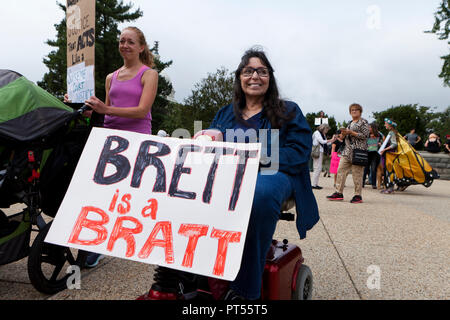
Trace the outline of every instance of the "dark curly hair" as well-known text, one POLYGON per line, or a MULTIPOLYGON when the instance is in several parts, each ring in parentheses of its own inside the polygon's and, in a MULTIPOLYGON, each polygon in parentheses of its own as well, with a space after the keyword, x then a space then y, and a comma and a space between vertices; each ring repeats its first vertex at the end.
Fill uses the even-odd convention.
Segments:
POLYGON ((265 94, 263 102, 263 116, 267 117, 271 124, 272 128, 277 129, 281 128, 285 123, 291 120, 294 116, 294 111, 288 114, 287 114, 285 105, 283 100, 280 99, 278 89, 274 75, 274 70, 265 53, 261 49, 254 47, 245 52, 237 69, 235 72, 234 86, 233 103, 234 114, 239 122, 246 124, 242 117, 242 112, 246 105, 246 98, 241 86, 240 76, 243 69, 246 65, 248 65, 251 58, 259 58, 262 64, 263 64, 269 69, 269 86, 267 91, 265 94))

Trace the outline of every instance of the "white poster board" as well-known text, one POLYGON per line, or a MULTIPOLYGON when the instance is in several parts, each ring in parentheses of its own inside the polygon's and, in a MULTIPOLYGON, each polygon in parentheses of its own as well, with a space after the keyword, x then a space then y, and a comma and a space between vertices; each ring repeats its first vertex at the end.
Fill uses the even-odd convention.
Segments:
POLYGON ((202 275, 233 281, 239 271, 257 177, 261 145, 170 138, 102 128, 93 128, 80 159, 65 197, 53 222, 45 241, 51 243, 150 264, 155 264, 202 275))
POLYGON ((328 118, 315 118, 315 125, 328 124, 328 118))
POLYGON ((384 150, 389 141, 391 137, 391 135, 388 135, 381 146, 380 147, 378 151, 378 152, 381 156, 381 151, 384 150))
POLYGON ((82 103, 89 99, 90 97, 95 95, 94 65, 86 67, 84 61, 71 67, 67 68, 67 87, 69 98, 72 102, 82 103))

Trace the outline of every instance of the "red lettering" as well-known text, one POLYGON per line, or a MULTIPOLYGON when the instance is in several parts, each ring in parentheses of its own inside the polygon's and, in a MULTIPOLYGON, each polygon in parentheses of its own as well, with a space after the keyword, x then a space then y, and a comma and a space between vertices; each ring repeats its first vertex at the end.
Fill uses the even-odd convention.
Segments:
POLYGON ((117 189, 114 195, 110 204, 109 209, 110 212, 114 212, 114 211, 116 204, 119 194, 119 190, 117 189))
POLYGON ((130 257, 134 255, 136 243, 133 234, 138 234, 142 232, 143 228, 142 224, 135 218, 126 216, 124 216, 117 219, 108 242, 107 249, 108 251, 112 251, 116 241, 121 238, 125 240, 127 244, 126 257, 130 257), (127 228, 123 227, 123 221, 129 221, 133 222, 136 226, 135 228, 127 228))
POLYGON ((142 259, 146 259, 151 253, 155 246, 161 247, 165 249, 165 259, 166 263, 174 263, 173 242, 171 223, 168 221, 161 221, 156 224, 147 240, 138 255, 142 259), (155 239, 157 235, 161 229, 163 235, 163 239, 155 239))
POLYGON ((218 249, 215 263, 213 271, 213 274, 219 276, 223 276, 226 259, 227 251, 229 243, 236 243, 240 242, 241 232, 236 232, 230 231, 220 230, 213 228, 210 237, 218 239, 218 249))
POLYGON ((210 227, 206 225, 188 224, 182 224, 179 229, 178 233, 184 236, 189 237, 189 239, 183 260, 182 265, 183 266, 191 268, 192 267, 195 250, 198 242, 199 237, 206 236, 209 228, 210 227))
POLYGON ((151 216, 151 219, 155 220, 158 208, 158 201, 155 199, 151 199, 147 201, 149 204, 150 205, 143 208, 141 213, 144 218, 151 216), (147 212, 147 210, 150 210, 150 212, 147 212))
POLYGON ((124 214, 128 213, 131 209, 131 205, 129 201, 131 200, 131 194, 126 194, 121 197, 122 202, 120 205, 119 203, 118 207, 118 210, 119 214, 124 214), (122 203, 124 203, 127 205, 125 207, 122 203))
POLYGON ((107 229, 103 225, 109 222, 109 216, 101 209, 95 207, 87 206, 83 207, 76 222, 72 232, 69 238, 69 243, 84 245, 97 245, 102 243, 106 240, 108 233, 107 229), (92 230, 97 233, 97 238, 90 240, 80 240, 79 237, 82 228, 87 228, 92 230), (98 214, 101 216, 101 220, 91 220, 86 218, 89 212, 93 212, 98 214))

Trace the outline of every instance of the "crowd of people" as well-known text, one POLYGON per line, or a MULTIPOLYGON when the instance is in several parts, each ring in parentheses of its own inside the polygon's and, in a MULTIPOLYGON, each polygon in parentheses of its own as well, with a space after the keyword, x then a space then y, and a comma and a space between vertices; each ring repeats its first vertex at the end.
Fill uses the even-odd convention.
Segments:
MULTIPOLYGON (((343 191, 348 173, 351 169, 354 185, 354 194, 351 203, 362 203, 362 189, 368 176, 373 188, 377 188, 377 172, 386 152, 390 152, 396 148, 396 123, 389 119, 385 121, 390 140, 383 150, 379 150, 385 138, 374 123, 370 124, 362 117, 363 107, 358 104, 351 104, 349 110, 352 120, 346 128, 340 128, 330 140, 326 136, 331 127, 324 122, 312 132, 299 106, 295 102, 280 99, 273 67, 262 50, 253 48, 245 52, 235 72, 233 102, 218 111, 210 128, 222 132, 224 141, 229 130, 279 129, 279 170, 273 175, 258 174, 241 267, 236 279, 232 281, 224 298, 230 300, 259 299, 261 291, 261 281, 267 253, 278 221, 282 203, 289 198, 295 198, 297 217, 297 228, 301 239, 319 221, 319 215, 316 200, 312 189, 321 189, 319 182, 324 154, 331 154, 330 173, 334 174, 335 192, 326 198, 330 200, 343 200, 343 191), (310 154, 313 158, 314 171, 311 180, 308 165, 310 154)), ((151 109, 157 93, 158 75, 154 67, 153 58, 142 32, 133 26, 123 29, 119 39, 118 49, 123 59, 123 66, 106 77, 106 96, 104 101, 94 96, 85 102, 95 113, 104 115, 103 127, 152 134, 151 109)), ((168 290, 161 282, 167 270, 159 267, 156 271, 155 282, 146 297, 157 291, 168 290)), ((430 135, 424 144, 431 151, 441 146, 437 135, 430 135)), ((87 267, 95 267, 103 255, 89 253, 87 261, 87 267)), ((413 130, 406 137, 414 146, 421 140, 413 130)), ((169 135, 161 130, 158 135, 164 137, 169 135)), ((448 140, 445 148, 449 150, 448 140)), ((265 169, 262 163, 260 170, 265 169)))
MULTIPOLYGON (((394 192, 392 183, 387 179, 386 160, 386 153, 397 151, 398 139, 397 123, 388 118, 384 118, 384 124, 388 133, 385 137, 375 121, 369 124, 362 116, 362 106, 356 103, 350 105, 349 110, 352 120, 347 127, 338 129, 331 139, 327 139, 326 135, 330 128, 327 124, 320 124, 312 135, 313 144, 312 155, 313 164, 312 189, 323 189, 319 184, 319 179, 322 169, 322 163, 327 153, 331 157, 329 172, 334 174, 334 184, 335 192, 326 198, 333 201, 344 200, 343 191, 348 173, 351 171, 354 184, 354 195, 350 203, 362 203, 362 188, 369 183, 373 189, 382 189, 380 193, 389 194, 394 192)), ((450 153, 450 135, 446 135, 446 142, 442 144, 439 134, 432 132, 424 142, 424 150, 431 153, 439 153, 442 149, 446 153, 450 153)), ((422 139, 413 129, 403 137, 414 150, 422 139)), ((403 191, 406 187, 399 186, 399 190, 403 191)))

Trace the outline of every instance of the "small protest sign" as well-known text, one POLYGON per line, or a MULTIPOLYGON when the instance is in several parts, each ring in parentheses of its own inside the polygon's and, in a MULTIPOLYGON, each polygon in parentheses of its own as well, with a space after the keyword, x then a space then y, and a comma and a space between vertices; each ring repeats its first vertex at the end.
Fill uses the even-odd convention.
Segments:
POLYGON ((93 65, 86 67, 84 61, 71 67, 67 69, 67 90, 69 98, 72 102, 77 102, 81 103, 88 99, 95 94, 94 67, 93 65))
POLYGON ((317 126, 321 125, 322 124, 328 124, 328 118, 315 118, 315 123, 313 123, 317 126))
POLYGON ((95 58, 95 0, 67 0, 66 20, 67 32, 67 82, 69 99, 73 102, 83 102, 88 98, 94 94, 95 88, 94 74, 95 58))
POLYGON ((258 171, 261 147, 259 143, 233 143, 171 138, 103 128, 93 128, 80 159, 67 192, 46 238, 46 242, 146 263, 153 264, 232 281, 239 271, 252 204, 258 171))

